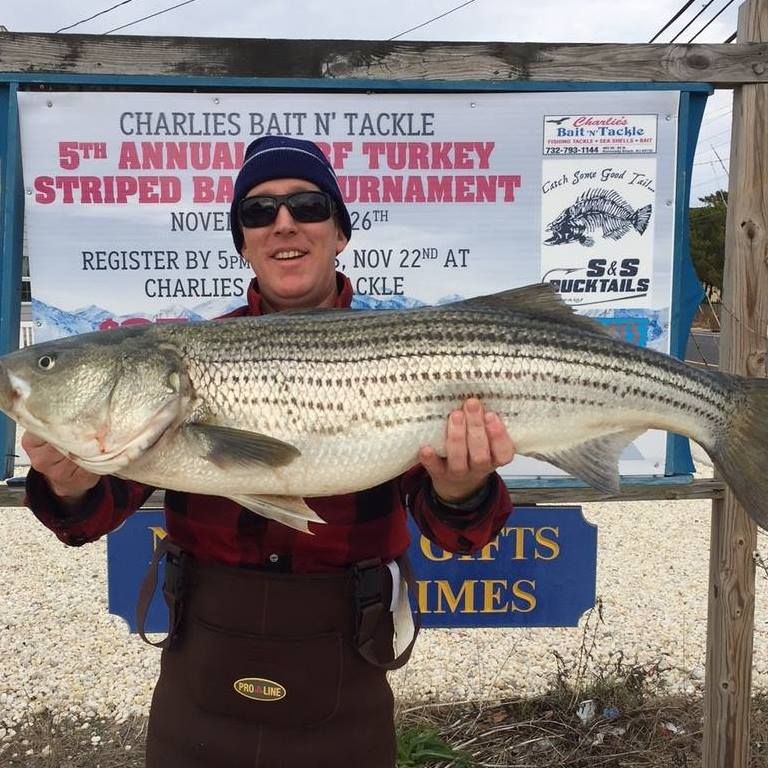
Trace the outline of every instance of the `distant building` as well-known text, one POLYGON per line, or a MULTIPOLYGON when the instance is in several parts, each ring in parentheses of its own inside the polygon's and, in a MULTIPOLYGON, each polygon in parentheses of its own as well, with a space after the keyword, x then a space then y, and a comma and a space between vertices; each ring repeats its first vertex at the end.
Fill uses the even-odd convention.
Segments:
POLYGON ((27 241, 25 236, 22 255, 21 298, 20 325, 20 336, 19 347, 27 346, 34 343, 34 327, 32 315, 32 302, 28 252, 27 249, 27 241))

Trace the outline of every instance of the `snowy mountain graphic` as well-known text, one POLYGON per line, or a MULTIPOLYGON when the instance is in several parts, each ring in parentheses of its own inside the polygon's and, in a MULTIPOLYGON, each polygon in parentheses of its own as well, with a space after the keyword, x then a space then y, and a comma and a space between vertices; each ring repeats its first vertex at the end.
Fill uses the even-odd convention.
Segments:
MULTIPOLYGON (((230 303, 216 306, 214 302, 207 302, 202 305, 206 314, 199 311, 197 307, 191 308, 178 305, 169 305, 154 312, 138 312, 123 314, 118 314, 94 304, 71 311, 64 310, 33 298, 32 308, 35 342, 41 342, 104 329, 138 321, 155 322, 159 320, 200 321, 226 312, 230 303)), ((241 305, 244 300, 238 300, 232 307, 241 305)))
POLYGON ((367 295, 355 294, 353 297, 351 306, 355 309, 402 309, 413 308, 427 305, 425 302, 411 297, 401 296, 392 296, 381 299, 367 295))
POLYGON ((464 300, 465 296, 458 294, 449 294, 449 295, 442 297, 435 302, 436 305, 440 305, 454 303, 464 300))
POLYGON ((35 342, 42 342, 95 330, 94 322, 87 316, 81 316, 75 313, 65 311, 37 300, 32 299, 32 309, 34 324, 34 334, 35 342))
MULTIPOLYGON (((406 309, 427 306, 431 304, 413 297, 403 296, 394 296, 381 299, 372 296, 355 294, 352 301, 352 308, 367 309, 406 309)), ((463 301, 466 297, 459 294, 450 294, 437 299, 432 305, 434 306, 448 304, 463 301)))
POLYGON ((110 313, 102 308, 92 304, 89 306, 73 310, 71 314, 89 321, 96 327, 104 320, 112 316, 110 313))
MULTIPOLYGON (((210 319, 227 313, 246 303, 243 296, 226 301, 210 300, 190 308, 177 304, 172 304, 152 312, 115 313, 103 307, 93 304, 69 311, 36 299, 32 300, 32 310, 35 327, 35 342, 49 341, 54 339, 111 328, 143 321, 152 322, 174 320, 194 322, 210 319)), ((412 297, 402 296, 379 298, 363 295, 354 295, 351 307, 358 309, 401 309, 426 306, 425 302, 412 297)), ((461 296, 456 295, 442 299, 438 303, 460 300, 461 296)))
POLYGON ((225 302, 221 300, 213 299, 197 305, 194 307, 194 311, 201 317, 205 319, 211 319, 228 313, 247 303, 247 299, 243 296, 233 298, 225 302))

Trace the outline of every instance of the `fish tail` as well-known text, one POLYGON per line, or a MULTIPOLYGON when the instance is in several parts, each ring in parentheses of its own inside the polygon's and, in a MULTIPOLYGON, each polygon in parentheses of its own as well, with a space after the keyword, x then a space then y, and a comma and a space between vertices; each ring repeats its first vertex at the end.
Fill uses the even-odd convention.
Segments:
POLYGON ((717 437, 715 447, 707 450, 739 502, 761 528, 768 530, 768 379, 743 379, 728 376, 737 386, 737 404, 723 431, 717 437))
POLYGON ((643 235, 649 223, 652 211, 652 204, 649 204, 635 211, 632 217, 632 224, 639 234, 643 235))

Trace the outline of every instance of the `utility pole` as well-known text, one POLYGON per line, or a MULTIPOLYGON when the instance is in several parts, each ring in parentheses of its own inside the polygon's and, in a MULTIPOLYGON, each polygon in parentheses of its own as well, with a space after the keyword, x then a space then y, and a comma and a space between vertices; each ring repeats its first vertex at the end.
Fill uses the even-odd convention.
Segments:
MULTIPOLYGON (((728 489, 723 499, 713 501, 710 549, 710 577, 704 717, 703 768, 747 768, 750 762, 750 721, 754 623, 756 526, 728 489)), ((735 86, 726 227, 723 308, 719 364, 724 371, 754 377, 766 377, 768 310, 768 192, 765 183, 768 173, 768 84, 747 84, 735 86)), ((768 42, 768 0, 748 0, 739 9, 737 43, 768 42)), ((765 70, 766 64, 755 63, 752 68, 765 70)))

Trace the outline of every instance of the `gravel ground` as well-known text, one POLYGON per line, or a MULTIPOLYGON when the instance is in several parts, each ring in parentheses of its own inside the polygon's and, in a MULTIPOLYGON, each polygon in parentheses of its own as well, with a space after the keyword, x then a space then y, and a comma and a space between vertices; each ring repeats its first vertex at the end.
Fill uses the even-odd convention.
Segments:
MULTIPOLYGON (((593 613, 588 632, 583 626, 567 629, 423 630, 410 664, 390 677, 397 696, 403 701, 450 701, 541 693, 549 688, 557 667, 553 651, 559 652, 569 664, 577 659, 586 636, 595 640, 592 668, 610 668, 619 652, 630 662, 647 663, 660 661, 674 690, 690 691, 702 686, 705 657, 710 501, 587 504, 584 517, 598 526, 597 594, 602 601, 604 622, 599 623, 593 613)), ((104 716, 121 722, 133 715, 147 715, 153 683, 158 673, 160 652, 143 644, 137 636, 129 634, 123 621, 106 613, 106 543, 102 541, 79 548, 66 548, 25 509, 2 509, 0 576, 5 594, 0 611, 0 744, 28 714, 47 710, 81 721, 104 716)), ((757 571, 753 685, 757 688, 768 689, 768 580, 764 570, 757 571)), ((761 532, 757 549, 768 561, 768 540, 761 532)))

